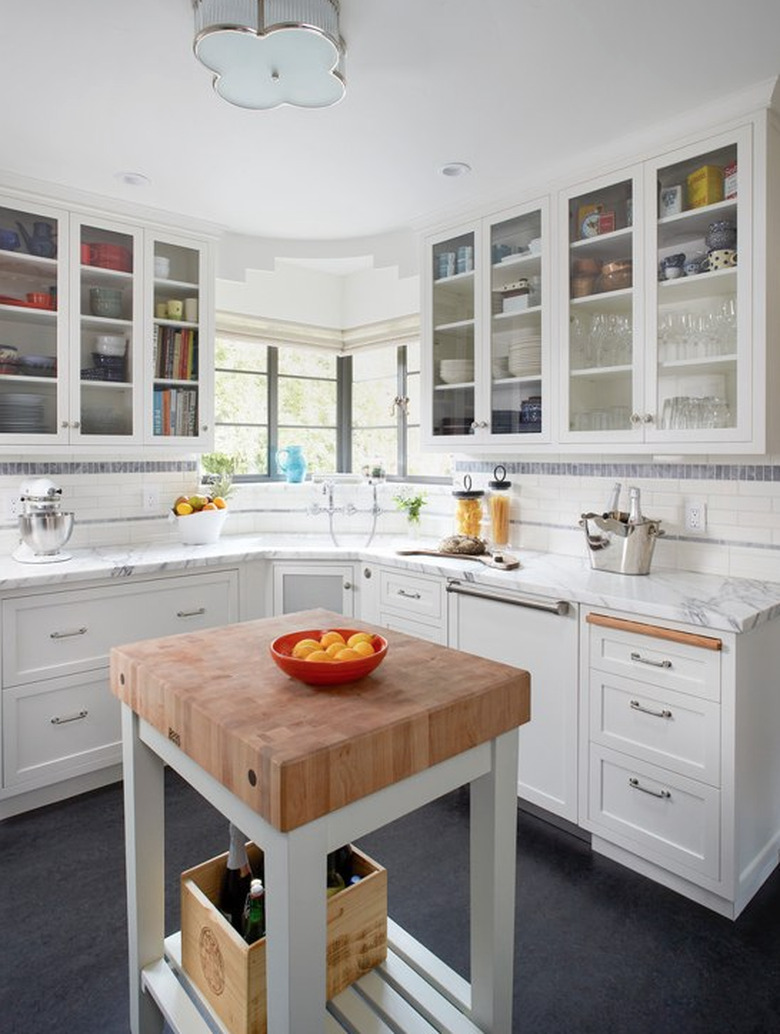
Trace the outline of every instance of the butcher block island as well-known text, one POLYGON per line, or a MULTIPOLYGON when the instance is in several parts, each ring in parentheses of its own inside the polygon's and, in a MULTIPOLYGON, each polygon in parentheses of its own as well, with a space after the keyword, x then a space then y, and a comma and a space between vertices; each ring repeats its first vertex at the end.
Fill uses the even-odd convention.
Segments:
POLYGON ((530 675, 525 671, 389 631, 386 660, 369 675, 352 683, 319 688, 299 683, 276 668, 268 649, 276 637, 302 629, 351 627, 373 631, 370 627, 327 611, 313 610, 118 647, 111 652, 111 688, 122 703, 132 1034, 158 1034, 164 1017, 174 1030, 209 1031, 197 992, 181 969, 180 935, 164 938, 163 769, 167 763, 264 850, 267 899, 267 1021, 270 1034, 391 1029, 401 1031, 434 1028, 494 1034, 511 1030, 514 924, 517 728, 530 718, 530 675), (471 789, 471 985, 388 919, 388 959, 326 1003, 326 935, 325 854, 468 782, 471 789))

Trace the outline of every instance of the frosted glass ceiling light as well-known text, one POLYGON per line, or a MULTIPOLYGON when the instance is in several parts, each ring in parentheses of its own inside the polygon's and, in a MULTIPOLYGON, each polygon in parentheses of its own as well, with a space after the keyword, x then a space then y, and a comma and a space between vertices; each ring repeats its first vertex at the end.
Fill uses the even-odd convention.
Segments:
POLYGON ((221 97, 237 106, 253 109, 270 109, 284 104, 314 108, 328 107, 341 100, 345 92, 344 60, 345 48, 338 26, 339 0, 193 0, 195 15, 194 51, 197 58, 214 73, 213 87, 221 97))

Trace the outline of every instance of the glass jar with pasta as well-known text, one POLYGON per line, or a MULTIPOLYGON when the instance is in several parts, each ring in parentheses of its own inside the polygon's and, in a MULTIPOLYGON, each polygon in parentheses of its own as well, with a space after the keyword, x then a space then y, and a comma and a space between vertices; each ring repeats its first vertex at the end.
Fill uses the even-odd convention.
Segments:
POLYGON ((477 538, 481 537, 482 523, 482 501, 485 493, 481 490, 473 489, 471 477, 467 473, 463 480, 463 488, 452 492, 456 500, 455 519, 456 533, 462 535, 477 538))
POLYGON ((497 465, 493 472, 493 479, 488 483, 487 508, 490 520, 490 542, 493 547, 505 547, 509 545, 510 532, 511 482, 506 479, 506 468, 502 465, 497 465))

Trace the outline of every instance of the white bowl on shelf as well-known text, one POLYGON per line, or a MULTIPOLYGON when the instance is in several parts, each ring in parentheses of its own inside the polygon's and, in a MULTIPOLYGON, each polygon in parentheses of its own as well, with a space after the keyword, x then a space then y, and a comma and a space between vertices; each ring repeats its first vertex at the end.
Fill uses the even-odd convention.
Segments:
POLYGON ((211 544, 216 543, 219 539, 228 514, 228 509, 199 511, 187 515, 175 517, 179 536, 181 543, 188 545, 211 544))
POLYGON ((122 335, 96 335, 94 351, 102 355, 117 357, 124 356, 127 348, 127 339, 122 335))
POLYGON ((168 279, 170 275, 171 262, 169 258, 162 256, 155 256, 154 261, 154 277, 161 279, 168 279))

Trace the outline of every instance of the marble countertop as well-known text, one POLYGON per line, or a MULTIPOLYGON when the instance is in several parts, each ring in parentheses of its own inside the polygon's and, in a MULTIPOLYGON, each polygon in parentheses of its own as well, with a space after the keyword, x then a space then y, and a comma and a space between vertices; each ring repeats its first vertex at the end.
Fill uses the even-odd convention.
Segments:
MULTIPOLYGON (((374 561, 422 573, 473 582, 487 589, 510 590, 621 611, 649 618, 681 622, 720 631, 745 632, 780 615, 780 583, 663 569, 653 570, 649 575, 632 577, 592 570, 586 559, 515 549, 521 568, 511 571, 492 570, 471 560, 425 556, 399 556, 396 551, 418 545, 407 538, 377 537, 368 548, 364 540, 346 541, 336 548, 327 536, 253 534, 244 536, 226 536, 214 545, 185 546, 175 543, 136 544, 71 550, 71 559, 56 563, 22 564, 8 556, 0 558, 0 592, 18 595, 30 591, 80 582, 186 571, 267 559, 330 559, 374 561)), ((419 544, 434 549, 436 542, 419 544)))

